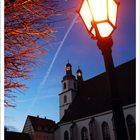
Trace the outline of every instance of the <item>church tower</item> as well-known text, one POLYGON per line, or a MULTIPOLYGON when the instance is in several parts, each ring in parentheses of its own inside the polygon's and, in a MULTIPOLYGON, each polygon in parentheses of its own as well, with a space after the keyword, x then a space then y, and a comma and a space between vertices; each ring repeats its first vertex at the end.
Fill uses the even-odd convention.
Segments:
POLYGON ((75 77, 72 73, 72 67, 70 63, 68 62, 65 67, 66 72, 65 77, 64 75, 62 82, 61 80, 62 86, 62 91, 59 95, 59 103, 60 107, 59 105, 60 111, 60 119, 62 118, 69 106, 72 102, 75 97, 75 96, 77 92, 77 81, 75 77))

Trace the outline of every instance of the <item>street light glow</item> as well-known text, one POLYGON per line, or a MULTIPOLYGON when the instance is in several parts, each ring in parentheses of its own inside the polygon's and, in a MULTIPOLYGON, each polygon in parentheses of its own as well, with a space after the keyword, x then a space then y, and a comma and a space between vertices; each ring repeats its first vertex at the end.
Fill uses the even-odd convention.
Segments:
POLYGON ((108 5, 109 9, 107 10, 109 10, 108 15, 109 13, 109 19, 114 26, 116 26, 117 15, 118 9, 118 3, 117 5, 116 1, 112 0, 108 0, 108 5))
POLYGON ((89 33, 91 34, 92 38, 97 39, 100 37, 102 38, 110 36, 115 29, 116 27, 116 22, 118 10, 118 7, 119 3, 115 0, 83 0, 79 11, 80 16, 84 22, 89 33))
POLYGON ((106 22, 104 23, 97 24, 97 27, 100 34, 100 36, 104 38, 104 37, 108 37, 112 32, 113 31, 113 27, 108 24, 110 23, 106 22))
POLYGON ((83 4, 80 10, 80 15, 81 15, 83 20, 86 25, 87 29, 90 30, 92 26, 91 22, 92 20, 92 16, 90 12, 89 6, 87 0, 84 0, 83 4))
POLYGON ((106 20, 107 18, 107 5, 106 0, 88 0, 89 4, 89 8, 91 9, 91 12, 93 16, 94 20, 94 22, 99 22, 103 20, 106 20))

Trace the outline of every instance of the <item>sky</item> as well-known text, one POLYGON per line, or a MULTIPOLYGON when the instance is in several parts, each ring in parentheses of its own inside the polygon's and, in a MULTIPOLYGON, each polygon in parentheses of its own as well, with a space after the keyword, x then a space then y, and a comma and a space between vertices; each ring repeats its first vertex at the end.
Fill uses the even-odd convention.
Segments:
MULTIPOLYGON (((58 23, 62 27, 56 35, 56 42, 58 43, 51 47, 48 48, 48 55, 43 58, 42 64, 38 67, 34 68, 33 75, 32 79, 25 82, 30 88, 26 89, 24 94, 19 93, 18 95, 16 92, 16 108, 5 108, 5 124, 10 130, 17 131, 21 132, 27 117, 27 115, 39 116, 43 118, 46 117, 53 120, 57 122, 59 121, 59 95, 62 90, 61 80, 65 74, 65 66, 69 60, 72 66, 73 75, 77 76, 75 75, 79 65, 82 70, 83 74, 83 79, 86 80, 100 74, 105 71, 104 61, 101 53, 96 44, 96 40, 92 40, 86 30, 83 23, 79 17, 76 12, 80 4, 80 0, 66 0, 67 7, 74 7, 73 12, 65 18, 69 19, 58 23)), ((135 30, 135 0, 121 0, 120 3, 117 24, 117 28, 114 32, 112 36, 113 40, 112 54, 115 66, 117 66, 135 58, 136 53, 135 30)))

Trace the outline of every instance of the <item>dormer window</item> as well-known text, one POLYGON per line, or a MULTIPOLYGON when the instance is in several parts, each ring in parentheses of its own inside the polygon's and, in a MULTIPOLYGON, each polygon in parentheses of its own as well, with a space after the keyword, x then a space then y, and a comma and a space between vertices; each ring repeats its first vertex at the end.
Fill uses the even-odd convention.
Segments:
POLYGON ((67 97, 68 96, 64 95, 64 103, 68 102, 67 101, 67 97))

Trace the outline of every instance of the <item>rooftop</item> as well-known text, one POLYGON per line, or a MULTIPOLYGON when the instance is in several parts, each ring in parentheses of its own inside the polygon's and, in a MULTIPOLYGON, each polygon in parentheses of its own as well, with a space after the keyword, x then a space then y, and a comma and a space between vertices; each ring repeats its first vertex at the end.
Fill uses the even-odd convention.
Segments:
MULTIPOLYGON (((69 107, 62 119, 61 119, 59 123, 63 123, 67 122, 86 117, 97 114, 103 112, 111 110, 111 99, 109 94, 107 78, 107 74, 105 73, 103 73, 99 75, 88 80, 82 82, 79 87, 78 93, 71 105, 69 107)), ((136 83, 135 77, 135 59, 116 67, 116 78, 118 86, 118 93, 123 106, 135 103, 135 81, 136 83)))

